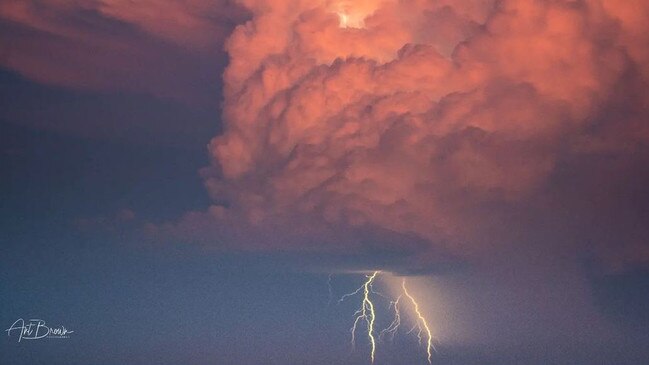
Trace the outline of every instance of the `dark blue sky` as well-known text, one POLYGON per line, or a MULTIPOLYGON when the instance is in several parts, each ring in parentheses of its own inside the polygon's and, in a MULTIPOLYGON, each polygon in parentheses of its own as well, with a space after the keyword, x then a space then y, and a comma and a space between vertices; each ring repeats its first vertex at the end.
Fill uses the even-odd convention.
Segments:
MULTIPOLYGON (((217 237, 202 224, 209 209, 237 204, 210 196, 206 183, 222 182, 236 194, 272 181, 288 163, 274 161, 251 171, 241 190, 221 175, 214 151, 208 153, 208 143, 227 129, 222 119, 224 69, 228 61, 222 45, 235 26, 254 16, 228 0, 181 10, 170 1, 160 2, 164 13, 185 15, 183 28, 174 19, 119 8, 66 7, 50 1, 29 1, 27 8, 0 7, 0 281, 0 365, 294 365, 369 364, 369 339, 361 329, 355 351, 350 347, 350 330, 361 299, 358 295, 338 304, 337 298, 362 286, 366 269, 391 271, 406 277, 437 337, 433 365, 644 365, 649 363, 649 277, 647 246, 649 210, 649 146, 642 135, 649 114, 642 66, 629 51, 617 79, 583 127, 573 141, 550 133, 528 145, 525 138, 500 146, 472 127, 439 143, 449 161, 455 141, 477 141, 474 147, 506 165, 532 150, 556 157, 543 185, 520 201, 500 200, 498 188, 486 193, 450 188, 440 199, 479 233, 458 251, 446 251, 454 237, 429 240, 417 232, 398 232, 386 226, 331 224, 331 232, 310 231, 308 214, 281 216, 296 218, 248 235, 246 222, 229 221, 233 227, 216 226, 217 237), (38 318, 74 331, 68 339, 17 340, 17 333, 5 331, 18 319, 38 318), (197 212, 198 220, 187 219, 188 212, 197 212)), ((542 94, 532 87, 495 77, 478 112, 502 105, 542 110, 541 121, 556 115, 570 122, 567 109, 546 110, 546 104, 526 103, 542 94)), ((394 341, 380 341, 375 365, 426 365, 426 354, 412 329, 413 308, 404 310, 404 324, 394 341)), ((401 278, 387 273, 376 280, 377 328, 388 327, 401 278)), ((465 26, 449 7, 426 16, 469 37, 483 30, 473 19, 465 26)), ((410 130, 394 128, 395 134, 382 137, 388 156, 410 130)), ((613 43, 608 22, 595 42, 604 48, 613 43)), ((426 202, 433 185, 417 185, 426 202)), ((310 154, 294 146, 290 157, 310 154)), ((451 92, 448 108, 462 96, 451 92)), ((405 47, 402 57, 421 51, 405 47)), ((340 59, 324 71, 343 67, 340 59)), ((240 93, 255 92, 254 82, 240 93)), ((231 111, 239 107, 238 99, 230 102, 231 111)), ((300 20, 319 19, 311 13, 300 20)), ((362 187, 370 190, 383 181, 362 187)), ((373 114, 371 104, 362 113, 373 114)))

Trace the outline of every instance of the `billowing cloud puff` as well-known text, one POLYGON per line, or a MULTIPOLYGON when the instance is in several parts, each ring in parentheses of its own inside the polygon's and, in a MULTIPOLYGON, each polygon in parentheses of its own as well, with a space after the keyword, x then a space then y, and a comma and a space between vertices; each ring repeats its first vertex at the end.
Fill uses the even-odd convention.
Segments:
POLYGON ((381 248, 398 250, 408 240, 420 251, 472 257, 503 245, 542 240, 549 250, 597 253, 620 262, 648 260, 649 231, 638 223, 647 213, 632 204, 647 207, 647 192, 639 187, 649 181, 647 143, 647 45, 649 2, 637 1, 622 5, 612 1, 495 1, 485 0, 463 1, 280 1, 246 0, 239 3, 252 13, 252 20, 237 26, 225 45, 231 61, 224 74, 224 133, 214 138, 209 147, 214 164, 203 172, 215 204, 207 214, 191 214, 178 226, 189 234, 206 225, 223 245, 325 251, 367 244, 351 232, 389 232, 416 239, 388 240, 381 248))

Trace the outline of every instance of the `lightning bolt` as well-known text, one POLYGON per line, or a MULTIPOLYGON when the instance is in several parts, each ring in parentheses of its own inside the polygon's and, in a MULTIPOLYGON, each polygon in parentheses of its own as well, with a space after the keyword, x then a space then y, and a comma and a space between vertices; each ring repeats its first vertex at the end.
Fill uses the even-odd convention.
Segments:
POLYGON ((406 282, 405 277, 402 281, 402 287, 404 295, 411 301, 414 306, 415 311, 418 318, 415 327, 412 329, 419 328, 418 337, 421 344, 422 336, 421 338, 422 331, 425 331, 427 336, 426 346, 427 358, 428 363, 431 364, 432 354, 431 350, 435 349, 432 343, 432 335, 429 326, 425 317, 421 313, 419 309, 419 305, 413 296, 409 294, 409 293, 406 287, 406 282))
MULTIPOLYGON (((419 344, 423 345, 425 335, 425 346, 428 364, 432 364, 432 351, 436 350, 433 344, 433 337, 427 320, 423 315, 417 301, 410 293, 407 288, 405 278, 402 280, 401 287, 403 294, 398 296, 396 300, 392 300, 374 289, 373 285, 380 271, 375 271, 370 274, 365 274, 365 280, 362 285, 352 292, 344 295, 338 301, 339 304, 351 297, 358 295, 362 295, 362 300, 360 306, 354 314, 354 320, 353 325, 350 330, 351 334, 351 342, 352 350, 355 349, 357 333, 360 324, 365 321, 368 339, 371 347, 370 358, 372 364, 374 363, 377 344, 377 337, 375 335, 376 306, 372 300, 372 296, 375 295, 390 300, 389 309, 393 309, 393 320, 390 325, 379 332, 378 336, 378 340, 381 341, 387 336, 393 341, 402 322, 401 310, 403 306, 403 301, 406 300, 411 303, 416 315, 415 324, 408 333, 416 331, 419 344)), ((331 291, 331 275, 328 281, 330 293, 331 291)))
POLYGON ((402 298, 400 295, 396 300, 391 302, 389 308, 394 308, 394 318, 388 327, 382 330, 379 335, 380 341, 384 335, 389 334, 391 340, 393 340, 401 323, 401 318, 399 306, 399 302, 402 298))
POLYGON ((371 300, 370 293, 376 293, 373 289, 372 284, 376 277, 381 271, 375 271, 370 275, 366 275, 366 281, 358 289, 351 293, 346 294, 339 299, 339 303, 343 301, 347 298, 363 292, 363 299, 360 307, 354 314, 355 318, 354 323, 350 331, 352 348, 355 348, 356 336, 356 331, 360 322, 365 320, 367 327, 368 337, 371 347, 370 357, 372 362, 374 364, 376 348, 376 339, 374 335, 374 326, 376 317, 374 304, 371 300))

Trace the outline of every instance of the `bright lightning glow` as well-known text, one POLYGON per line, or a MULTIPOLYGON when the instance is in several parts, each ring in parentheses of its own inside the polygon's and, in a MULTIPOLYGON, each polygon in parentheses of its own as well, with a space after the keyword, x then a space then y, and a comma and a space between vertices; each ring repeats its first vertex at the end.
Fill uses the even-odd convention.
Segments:
POLYGON ((336 13, 338 15, 340 28, 349 28, 360 29, 365 28, 365 19, 376 10, 374 5, 370 3, 364 3, 357 0, 335 0, 330 3, 329 9, 332 13, 336 13))
POLYGON ((427 337, 426 347, 428 364, 431 364, 432 354, 431 349, 435 349, 432 343, 432 335, 426 319, 421 313, 419 309, 419 305, 415 299, 409 293, 406 287, 406 282, 405 277, 402 281, 402 287, 404 295, 413 303, 416 314, 418 318, 417 323, 415 328, 419 328, 418 337, 421 343, 421 336, 422 330, 425 330, 427 337))
POLYGON ((353 28, 360 29, 365 27, 364 20, 364 15, 358 14, 348 13, 344 11, 338 11, 337 14, 339 18, 339 26, 342 28, 353 28))
POLYGON ((343 13, 338 13, 339 18, 340 22, 340 27, 345 28, 347 28, 349 24, 349 17, 347 14, 343 13))

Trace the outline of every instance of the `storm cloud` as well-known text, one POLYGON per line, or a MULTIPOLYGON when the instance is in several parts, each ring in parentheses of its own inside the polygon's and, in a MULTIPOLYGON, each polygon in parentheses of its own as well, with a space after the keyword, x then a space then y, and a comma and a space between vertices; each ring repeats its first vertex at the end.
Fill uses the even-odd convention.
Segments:
POLYGON ((646 84, 649 76, 648 25, 649 4, 640 0, 623 4, 610 1, 369 1, 354 2, 278 1, 241 1, 253 18, 237 26, 225 44, 231 60, 224 74, 224 133, 214 138, 208 147, 214 164, 202 172, 214 203, 208 212, 190 213, 171 229, 178 235, 226 248, 356 253, 376 250, 417 252, 414 261, 428 262, 443 254, 475 261, 491 253, 538 245, 547 253, 594 259, 613 269, 649 260, 649 232, 641 222, 647 219, 648 141, 646 84), (365 237, 383 237, 385 232, 404 237, 368 245, 365 237))

